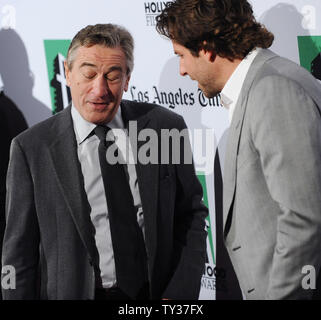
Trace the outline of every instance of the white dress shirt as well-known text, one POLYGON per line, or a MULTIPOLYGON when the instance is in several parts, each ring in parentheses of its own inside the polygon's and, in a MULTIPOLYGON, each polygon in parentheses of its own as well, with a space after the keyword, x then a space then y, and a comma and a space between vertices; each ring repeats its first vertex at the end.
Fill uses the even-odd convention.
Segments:
POLYGON ((244 82, 247 74, 252 63, 258 53, 262 49, 256 48, 247 55, 241 62, 234 71, 226 83, 224 87, 221 92, 221 102, 223 106, 229 110, 229 122, 231 123, 235 107, 241 91, 244 82))
MULTIPOLYGON (((101 174, 98 152, 99 139, 95 134, 89 135, 95 129, 96 125, 83 119, 78 110, 72 105, 71 113, 73 121, 75 134, 77 143, 78 155, 84 179, 84 186, 91 209, 90 217, 95 229, 95 240, 99 255, 99 264, 103 287, 108 288, 116 285, 116 278, 115 265, 112 242, 108 214, 108 210, 103 181, 101 174)), ((124 124, 121 115, 121 109, 119 108, 117 113, 112 121, 108 124, 116 138, 116 143, 124 159, 126 154, 132 157, 132 151, 127 134, 120 134, 120 130, 124 133, 124 124), (125 150, 127 145, 130 150, 125 150)), ((134 202, 135 208, 137 208, 137 221, 144 234, 144 224, 142 208, 135 166, 132 162, 131 164, 127 164, 127 175, 134 202)))

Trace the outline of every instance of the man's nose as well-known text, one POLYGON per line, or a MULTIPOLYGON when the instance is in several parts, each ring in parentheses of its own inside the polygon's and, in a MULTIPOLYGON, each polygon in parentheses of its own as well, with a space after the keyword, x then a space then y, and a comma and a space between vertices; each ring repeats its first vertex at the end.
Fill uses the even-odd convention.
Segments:
POLYGON ((180 58, 180 70, 179 68, 180 72, 180 75, 183 76, 187 75, 187 74, 184 64, 180 58))
POLYGON ((104 96, 108 95, 109 91, 109 88, 107 80, 104 76, 100 76, 96 78, 93 85, 93 90, 96 95, 100 97, 104 97, 104 96))

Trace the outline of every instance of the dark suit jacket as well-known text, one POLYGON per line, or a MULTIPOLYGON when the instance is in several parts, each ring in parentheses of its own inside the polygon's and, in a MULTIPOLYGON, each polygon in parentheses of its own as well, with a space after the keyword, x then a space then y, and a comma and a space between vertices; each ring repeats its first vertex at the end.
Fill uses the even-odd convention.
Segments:
POLYGON ((13 138, 23 131, 28 128, 26 121, 23 116, 21 112, 13 102, 2 92, 0 92, 0 148, 1 152, 0 161, 0 256, 1 254, 2 242, 5 224, 5 209, 6 187, 6 177, 9 159, 10 144, 13 138))
MULTIPOLYGON (((3 264, 13 265, 16 269, 16 290, 3 290, 4 299, 31 299, 35 298, 50 299, 90 299, 94 298, 95 274, 94 270, 98 263, 98 255, 94 237, 94 230, 90 218, 90 207, 85 193, 72 121, 69 107, 51 118, 33 127, 13 140, 12 151, 8 173, 7 225, 5 233, 3 252, 3 264), (41 289, 39 294, 39 281, 41 289)), ((197 299, 200 287, 200 281, 206 258, 206 243, 205 220, 207 210, 202 203, 202 189, 195 174, 193 164, 153 164, 143 165, 138 163, 136 167, 145 221, 145 238, 148 262, 151 297, 156 300, 162 297, 176 299, 197 299)), ((181 130, 187 127, 181 117, 159 106, 123 101, 121 107, 125 123, 136 119, 138 132, 144 128, 154 129, 160 135, 160 130, 176 128, 181 130)))

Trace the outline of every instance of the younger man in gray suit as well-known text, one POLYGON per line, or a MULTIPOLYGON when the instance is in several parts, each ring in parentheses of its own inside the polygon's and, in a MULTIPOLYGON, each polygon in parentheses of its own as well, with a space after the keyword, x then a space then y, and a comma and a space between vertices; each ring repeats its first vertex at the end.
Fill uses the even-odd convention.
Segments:
POLYGON ((321 288, 316 284, 321 262, 321 87, 311 74, 294 63, 278 56, 268 49, 273 41, 273 35, 255 20, 251 5, 245 0, 176 0, 167 7, 157 19, 157 30, 172 40, 175 53, 180 57, 180 73, 198 81, 199 86, 208 98, 220 93, 223 105, 228 109, 231 123, 225 158, 223 204, 224 240, 241 287, 246 299, 304 299, 317 296, 321 288))

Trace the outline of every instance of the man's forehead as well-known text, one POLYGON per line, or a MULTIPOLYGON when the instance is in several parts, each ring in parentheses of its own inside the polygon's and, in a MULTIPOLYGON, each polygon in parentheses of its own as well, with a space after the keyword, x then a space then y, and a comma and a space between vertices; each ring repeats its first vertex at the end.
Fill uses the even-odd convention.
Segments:
POLYGON ((89 66, 90 64, 95 65, 101 63, 109 63, 122 64, 126 63, 126 58, 124 53, 120 47, 112 48, 107 47, 99 45, 96 45, 88 47, 82 46, 78 48, 76 59, 80 64, 84 64, 86 62, 89 66))
POLYGON ((187 50, 187 48, 186 48, 173 40, 172 41, 173 48, 175 53, 184 51, 184 49, 187 50))

